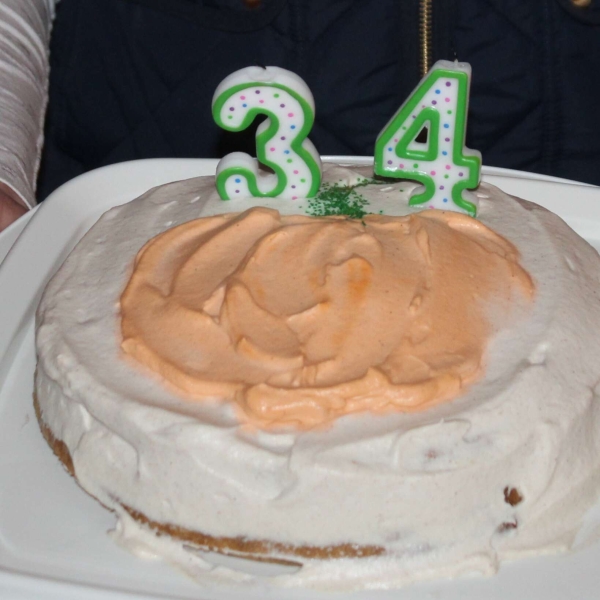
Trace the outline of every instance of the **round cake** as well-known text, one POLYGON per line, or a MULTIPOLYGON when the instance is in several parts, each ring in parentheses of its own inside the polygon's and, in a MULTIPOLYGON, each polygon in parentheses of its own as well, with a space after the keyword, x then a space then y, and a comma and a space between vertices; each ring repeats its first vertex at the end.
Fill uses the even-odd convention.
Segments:
POLYGON ((108 211, 82 239, 46 288, 37 316, 36 412, 45 438, 81 487, 117 514, 116 536, 125 547, 159 555, 200 577, 216 576, 197 549, 300 565, 298 570, 272 579, 278 584, 344 587, 389 587, 420 579, 471 572, 494 573, 501 560, 569 549, 600 489, 600 415, 596 389, 600 376, 600 256, 555 214, 483 183, 477 191, 478 219, 444 211, 413 209, 407 203, 417 184, 402 182, 391 184, 370 180, 372 169, 325 165, 323 189, 315 199, 219 200, 213 178, 197 178, 156 188, 130 203, 108 211))

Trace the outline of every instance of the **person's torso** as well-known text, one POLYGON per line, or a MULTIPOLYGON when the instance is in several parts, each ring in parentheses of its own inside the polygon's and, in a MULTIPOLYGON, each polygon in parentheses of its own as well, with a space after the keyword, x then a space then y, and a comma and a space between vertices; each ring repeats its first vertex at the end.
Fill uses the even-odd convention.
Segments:
POLYGON ((346 0, 61 0, 52 39, 50 99, 39 191, 42 198, 63 182, 90 169, 125 160, 153 157, 219 157, 234 150, 254 153, 254 130, 234 134, 220 130, 211 118, 212 92, 226 75, 251 64, 276 65, 294 71, 306 80, 316 99, 316 121, 310 137, 322 155, 372 155, 377 134, 419 81, 424 53, 431 62, 440 58, 471 62, 473 74, 467 146, 481 150, 486 164, 541 172, 600 183, 592 164, 600 160, 600 114, 585 103, 600 92, 600 83, 592 77, 592 66, 600 63, 600 39, 596 7, 577 9, 567 0, 346 0), (430 7, 430 21, 422 21, 430 7))

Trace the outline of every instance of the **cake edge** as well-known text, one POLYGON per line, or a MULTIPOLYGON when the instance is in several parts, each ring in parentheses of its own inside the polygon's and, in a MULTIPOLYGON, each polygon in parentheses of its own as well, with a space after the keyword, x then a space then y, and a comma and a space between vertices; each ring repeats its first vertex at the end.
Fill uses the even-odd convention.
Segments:
MULTIPOLYGON (((214 552, 232 557, 293 566, 302 566, 294 557, 315 560, 323 560, 347 558, 367 558, 386 554, 386 549, 382 546, 354 544, 350 542, 327 547, 304 545, 297 546, 273 541, 252 539, 240 537, 216 537, 172 524, 161 523, 151 519, 141 512, 126 505, 115 499, 116 503, 133 519, 140 525, 150 530, 157 536, 167 536, 201 551, 214 552), (288 555, 291 559, 281 558, 288 555)), ((71 454, 65 442, 57 438, 43 419, 42 410, 35 392, 33 398, 34 411, 43 437, 65 469, 75 480, 79 487, 106 509, 116 514, 117 511, 103 503, 85 489, 78 480, 71 454)))

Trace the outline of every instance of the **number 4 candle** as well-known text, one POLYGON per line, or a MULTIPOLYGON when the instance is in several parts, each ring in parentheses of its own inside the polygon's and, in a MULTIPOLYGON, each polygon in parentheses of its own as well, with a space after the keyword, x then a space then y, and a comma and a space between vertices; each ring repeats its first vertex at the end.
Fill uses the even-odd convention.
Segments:
POLYGON ((255 67, 243 68, 225 78, 217 88, 213 97, 213 116, 218 126, 231 131, 241 131, 247 128, 259 114, 266 115, 267 119, 259 125, 256 135, 256 152, 258 160, 244 153, 234 152, 224 157, 218 164, 216 182, 218 192, 222 199, 241 197, 278 197, 292 199, 314 196, 319 189, 321 177, 321 160, 314 146, 307 138, 314 121, 314 100, 309 88, 303 80, 292 72, 276 67, 255 67), (273 174, 259 173, 258 169, 259 162, 273 169, 273 174))
POLYGON ((424 185, 425 191, 410 198, 409 205, 424 204, 428 207, 463 212, 475 217, 477 208, 475 202, 464 197, 464 191, 475 188, 480 183, 481 153, 464 147, 466 130, 471 69, 470 64, 438 60, 377 137, 375 151, 375 173, 381 176, 416 180, 424 185), (427 138, 424 142, 417 139, 423 127, 427 129, 427 138))

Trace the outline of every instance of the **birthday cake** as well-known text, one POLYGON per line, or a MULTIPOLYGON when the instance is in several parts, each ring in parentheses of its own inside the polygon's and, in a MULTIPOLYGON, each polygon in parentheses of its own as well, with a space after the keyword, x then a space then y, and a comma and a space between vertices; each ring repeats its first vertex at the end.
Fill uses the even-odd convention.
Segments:
POLYGON ((202 579, 250 580, 236 570, 212 567, 207 551, 298 567, 271 580, 278 584, 348 588, 397 586, 412 580, 471 572, 493 573, 503 559, 569 549, 600 489, 600 414, 596 392, 600 373, 599 301, 600 256, 554 214, 479 182, 481 155, 464 147, 470 66, 440 61, 383 129, 375 145, 374 169, 325 165, 307 137, 314 118, 314 102, 304 81, 279 67, 241 69, 224 80, 214 93, 213 116, 222 128, 240 132, 260 113, 268 117, 257 129, 257 158, 234 152, 221 160, 215 176, 168 184, 105 214, 82 239, 46 288, 37 315, 36 411, 44 437, 81 486, 118 516, 115 539, 134 552, 162 557, 202 579))
POLYGON ((164 185, 129 203, 108 211, 82 239, 47 287, 37 313, 36 409, 44 437, 81 486, 117 515, 116 539, 128 548, 158 555, 202 578, 217 577, 198 549, 302 565, 301 570, 274 579, 282 585, 327 585, 335 587, 382 587, 472 571, 493 574, 504 559, 570 549, 587 510, 598 497, 600 478, 600 415, 597 388, 600 372, 600 302, 600 258, 592 248, 553 213, 483 183, 477 190, 478 218, 408 206, 416 183, 372 181, 372 169, 325 165, 321 192, 314 198, 221 201, 211 177, 164 185))

